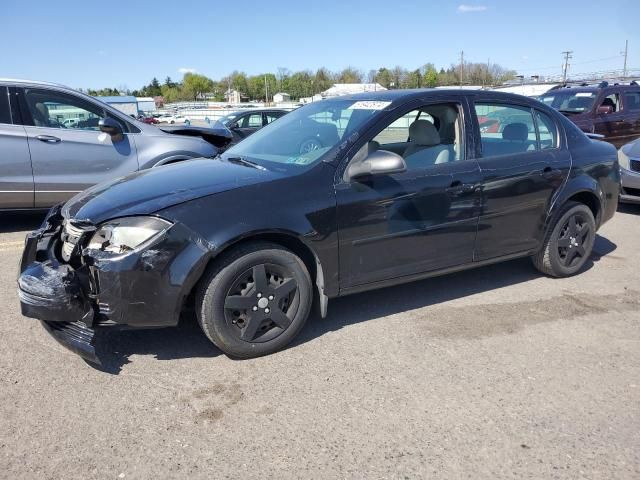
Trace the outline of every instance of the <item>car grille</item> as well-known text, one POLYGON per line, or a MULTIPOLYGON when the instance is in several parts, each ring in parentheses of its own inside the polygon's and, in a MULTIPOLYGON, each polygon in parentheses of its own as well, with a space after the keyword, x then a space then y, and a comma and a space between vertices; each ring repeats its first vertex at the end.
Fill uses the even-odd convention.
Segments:
POLYGON ((640 172, 640 160, 630 160, 630 166, 631 170, 638 172, 640 172))
POLYGON ((62 256, 63 260, 68 262, 74 253, 78 244, 80 244, 84 235, 94 230, 94 226, 83 226, 75 224, 68 220, 65 220, 61 239, 63 240, 62 251, 62 256))

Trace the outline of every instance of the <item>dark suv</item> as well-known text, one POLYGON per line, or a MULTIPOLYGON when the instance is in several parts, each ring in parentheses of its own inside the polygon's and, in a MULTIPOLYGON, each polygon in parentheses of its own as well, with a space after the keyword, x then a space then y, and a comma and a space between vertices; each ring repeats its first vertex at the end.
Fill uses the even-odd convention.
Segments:
POLYGON ((542 102, 560 111, 585 132, 603 135, 605 140, 618 148, 631 141, 640 137, 640 86, 636 82, 626 85, 619 84, 609 85, 606 81, 596 85, 563 86, 554 88, 540 97, 542 102))

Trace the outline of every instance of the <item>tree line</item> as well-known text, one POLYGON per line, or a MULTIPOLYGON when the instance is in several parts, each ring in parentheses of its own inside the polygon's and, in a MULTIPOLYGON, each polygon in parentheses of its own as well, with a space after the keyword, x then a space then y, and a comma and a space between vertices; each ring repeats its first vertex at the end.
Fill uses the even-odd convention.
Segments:
POLYGON ((86 92, 94 96, 129 94, 136 96, 163 96, 165 102, 208 100, 225 101, 225 92, 231 89, 240 92, 244 100, 253 101, 270 101, 275 93, 286 92, 295 100, 321 93, 336 83, 378 83, 388 89, 421 88, 454 85, 498 85, 516 77, 516 72, 496 64, 465 62, 464 64, 452 65, 446 69, 442 68, 438 70, 433 64, 428 63, 412 71, 400 66, 391 68, 383 67, 365 73, 357 68, 347 67, 338 72, 332 72, 322 66, 315 71, 307 70, 293 72, 286 68, 278 68, 276 72, 252 75, 236 71, 216 81, 198 73, 186 73, 181 81, 175 82, 168 76, 162 84, 154 77, 150 83, 137 90, 130 91, 125 87, 94 90, 90 89, 86 92))

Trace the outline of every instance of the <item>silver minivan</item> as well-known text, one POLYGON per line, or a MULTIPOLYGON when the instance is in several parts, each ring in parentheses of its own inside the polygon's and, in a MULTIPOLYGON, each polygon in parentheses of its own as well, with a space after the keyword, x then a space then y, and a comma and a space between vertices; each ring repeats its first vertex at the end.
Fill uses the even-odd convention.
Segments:
POLYGON ((138 121, 97 99, 60 85, 42 82, 0 79, 0 210, 46 208, 67 200, 77 193, 97 183, 144 169, 197 157, 212 157, 231 140, 231 133, 225 129, 216 130, 189 126, 165 127, 161 129, 138 121))

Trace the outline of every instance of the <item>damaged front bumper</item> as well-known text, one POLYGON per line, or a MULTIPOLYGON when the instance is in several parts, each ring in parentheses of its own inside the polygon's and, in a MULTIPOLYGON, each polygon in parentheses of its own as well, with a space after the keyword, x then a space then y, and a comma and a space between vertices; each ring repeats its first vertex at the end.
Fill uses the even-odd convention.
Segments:
POLYGON ((63 345, 91 362, 100 363, 95 350, 96 333, 99 329, 118 327, 136 328, 173 326, 177 324, 185 300, 207 263, 210 251, 209 245, 181 224, 175 224, 144 249, 121 255, 112 255, 93 250, 83 249, 81 239, 72 259, 64 261, 62 237, 64 221, 59 206, 52 209, 39 229, 27 235, 18 278, 18 292, 23 316, 40 320, 51 335, 63 345))

